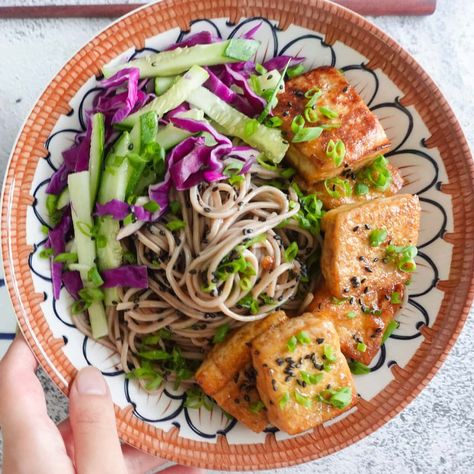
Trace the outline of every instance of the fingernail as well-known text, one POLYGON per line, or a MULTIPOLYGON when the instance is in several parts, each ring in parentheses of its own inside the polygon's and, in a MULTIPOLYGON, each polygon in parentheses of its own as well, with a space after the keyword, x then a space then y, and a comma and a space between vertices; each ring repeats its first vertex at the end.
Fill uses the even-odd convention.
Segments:
POLYGON ((98 395, 103 396, 107 394, 107 386, 104 378, 98 369, 91 367, 87 367, 80 370, 75 380, 75 384, 78 392, 84 395, 98 395))

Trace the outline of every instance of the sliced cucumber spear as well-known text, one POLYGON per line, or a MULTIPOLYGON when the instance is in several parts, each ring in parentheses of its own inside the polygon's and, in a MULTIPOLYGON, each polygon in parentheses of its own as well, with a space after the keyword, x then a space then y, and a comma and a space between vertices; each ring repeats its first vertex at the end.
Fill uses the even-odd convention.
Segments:
POLYGON ((170 51, 166 51, 150 55, 121 64, 104 66, 103 73, 106 78, 111 76, 122 69, 134 67, 140 69, 140 78, 147 78, 159 76, 171 76, 179 74, 191 69, 194 65, 201 66, 209 66, 250 60, 255 54, 260 44, 258 41, 242 39, 232 39, 216 43, 175 49, 170 51))
MULTIPOLYGON (((78 263, 86 268, 90 268, 95 265, 96 251, 95 243, 90 233, 93 227, 91 194, 90 187, 90 175, 89 170, 68 175, 68 185, 71 201, 71 211, 76 245, 77 247, 78 263)), ((99 338, 105 336, 108 332, 107 321, 104 306, 101 301, 94 301, 88 309, 93 338, 99 338)), ((87 271, 84 270, 80 272, 81 278, 85 287, 90 287, 91 283, 87 277, 87 271)))
MULTIPOLYGON (((97 201, 102 205, 113 199, 124 200, 129 176, 129 163, 126 157, 131 144, 130 133, 124 132, 117 141, 105 161, 105 166, 99 188, 97 201)), ((121 244, 116 238, 120 229, 119 221, 114 220, 110 215, 96 218, 97 232, 97 251, 98 261, 97 263, 99 270, 109 269, 118 267, 122 265, 123 250, 121 244)), ((117 288, 105 289, 105 305, 111 305, 118 301, 118 292, 117 288)))
POLYGON ((164 93, 138 111, 125 118, 118 126, 125 128, 133 127, 138 120, 140 116, 151 111, 156 112, 158 118, 162 117, 165 113, 177 107, 187 100, 189 96, 207 80, 209 76, 207 72, 199 66, 192 66, 188 72, 181 77, 164 93))
POLYGON ((57 209, 62 209, 67 206, 70 202, 70 197, 68 188, 66 187, 60 194, 56 204, 57 209))
MULTIPOLYGON (((156 141, 167 151, 185 139, 192 135, 190 132, 184 130, 177 127, 170 123, 164 127, 159 129, 156 137, 156 141)), ((204 114, 201 110, 195 109, 191 109, 191 110, 183 112, 178 117, 185 118, 189 118, 194 120, 203 121, 204 119, 204 114)))
POLYGON ((227 134, 238 137, 250 145, 262 152, 271 160, 275 163, 279 163, 284 157, 289 145, 283 138, 280 131, 276 129, 272 129, 258 123, 230 106, 225 102, 205 88, 201 87, 188 97, 187 101, 192 105, 204 111, 204 113, 223 128, 227 134), (255 131, 250 134, 246 133, 246 125, 250 121, 254 121, 255 131))
POLYGON ((157 96, 161 95, 169 89, 177 79, 176 76, 170 76, 168 77, 156 77, 154 83, 155 93, 157 96))
POLYGON ((89 170, 91 182, 90 187, 91 199, 91 203, 95 203, 102 167, 105 143, 105 128, 104 115, 101 113, 97 113, 92 116, 91 123, 92 126, 90 151, 89 170))

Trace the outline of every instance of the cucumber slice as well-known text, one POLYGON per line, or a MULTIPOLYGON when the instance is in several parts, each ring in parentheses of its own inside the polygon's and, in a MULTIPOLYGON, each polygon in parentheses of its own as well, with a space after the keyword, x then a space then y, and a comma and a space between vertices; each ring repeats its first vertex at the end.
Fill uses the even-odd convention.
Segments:
MULTIPOLYGON (((78 172, 68 175, 68 184, 71 200, 71 211, 79 264, 89 268, 95 265, 96 251, 95 243, 91 236, 86 229, 93 229, 92 208, 93 204, 91 199, 90 182, 90 171, 78 172)), ((105 336, 108 332, 107 322, 104 307, 102 302, 98 301, 92 304, 88 309, 93 338, 99 338, 105 336)), ((87 277, 87 271, 84 270, 79 273, 85 287, 92 286, 87 277)))
POLYGON ((57 210, 62 209, 67 206, 70 202, 70 196, 68 188, 66 187, 61 193, 56 204, 56 208, 59 209, 57 210))
MULTIPOLYGON (((272 90, 278 86, 281 76, 278 70, 272 70, 260 76, 257 76, 255 80, 257 81, 260 92, 264 92, 268 90, 272 90)), ((284 92, 284 83, 282 83, 281 89, 278 93, 284 92)))
POLYGON ((92 116, 91 122, 92 126, 90 152, 89 170, 91 182, 90 184, 91 202, 94 203, 96 198, 102 167, 105 142, 105 128, 104 115, 101 113, 97 113, 92 116))
MULTIPOLYGON (((170 123, 163 128, 159 129, 159 130, 156 136, 156 141, 167 151, 185 139, 192 135, 190 132, 181 129, 177 127, 170 123)), ((197 109, 192 109, 178 115, 184 118, 189 118, 195 120, 204 121, 204 114, 201 110, 197 109)))
POLYGON ((280 131, 276 129, 271 129, 260 124, 256 124, 256 131, 249 136, 246 132, 246 125, 251 119, 230 106, 215 95, 203 87, 201 87, 188 97, 188 102, 192 105, 203 110, 205 114, 225 129, 226 134, 238 137, 250 145, 262 152, 274 163, 279 163, 284 157, 289 145, 283 138, 280 131))
POLYGON ((170 76, 168 77, 156 77, 155 80, 154 84, 155 88, 155 93, 157 96, 161 95, 169 89, 173 84, 176 81, 177 77, 175 76, 170 76))
POLYGON ((140 110, 129 116, 119 123, 119 127, 133 127, 138 120, 140 116, 151 111, 156 112, 158 118, 162 117, 165 113, 177 107, 187 100, 190 95, 206 81, 209 76, 207 72, 202 68, 198 66, 192 66, 188 72, 178 79, 176 83, 171 86, 164 94, 155 99, 140 110))
POLYGON ((103 67, 103 74, 107 78, 124 68, 134 67, 140 69, 140 78, 147 78, 159 76, 170 76, 180 74, 190 69, 194 66, 208 66, 249 60, 255 55, 260 43, 254 40, 236 39, 232 39, 216 43, 175 49, 170 51, 166 51, 142 57, 123 64, 112 65, 103 67))

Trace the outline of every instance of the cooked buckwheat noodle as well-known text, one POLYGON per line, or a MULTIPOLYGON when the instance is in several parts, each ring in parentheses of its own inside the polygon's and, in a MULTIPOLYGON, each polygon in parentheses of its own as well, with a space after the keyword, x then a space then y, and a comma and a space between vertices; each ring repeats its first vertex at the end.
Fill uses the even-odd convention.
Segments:
MULTIPOLYGON (((279 178, 279 174, 254 163, 242 183, 233 186, 226 181, 197 185, 186 191, 171 190, 170 199, 180 202, 184 229, 173 232, 166 227, 167 217, 143 227, 128 238, 125 244, 137 257, 138 264, 149 267, 149 289, 120 289, 120 302, 114 307, 108 307, 109 335, 102 343, 119 354, 123 369, 127 372, 140 366, 139 352, 142 339, 164 328, 171 332, 168 342, 179 347, 184 358, 191 360, 202 360, 210 348, 216 329, 226 323, 232 328, 263 318, 276 309, 280 308, 291 311, 302 310, 310 301, 312 293, 298 291, 303 262, 315 249, 319 243, 311 233, 299 227, 294 218, 300 208, 296 192, 290 187, 284 191, 268 184, 269 180, 279 178), (240 246, 242 257, 254 267, 255 275, 249 276, 250 284, 245 290, 241 289, 239 272, 233 273, 224 281, 217 280, 214 274, 223 260, 228 256, 237 258, 236 249, 240 246), (272 299, 262 303, 255 315, 238 303, 248 293, 256 300, 261 294, 272 299), (286 261, 284 251, 292 242, 298 243, 297 259, 286 261), (265 240, 248 245, 250 240, 265 233, 265 240)), ((78 329, 90 335, 86 318, 77 318, 78 329)), ((158 344, 165 351, 165 342, 159 340, 158 344)))

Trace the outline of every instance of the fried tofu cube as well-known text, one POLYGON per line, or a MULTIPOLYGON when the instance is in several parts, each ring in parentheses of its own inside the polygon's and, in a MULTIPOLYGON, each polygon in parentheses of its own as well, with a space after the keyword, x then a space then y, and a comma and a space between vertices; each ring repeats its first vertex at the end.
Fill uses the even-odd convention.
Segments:
POLYGON ((411 278, 409 273, 401 269, 399 258, 404 254, 394 255, 393 250, 399 251, 417 244, 420 218, 420 204, 417 196, 407 194, 377 199, 364 203, 342 206, 327 212, 322 219, 321 226, 325 234, 321 258, 321 270, 328 286, 335 297, 344 298, 349 292, 355 296, 361 294, 365 288, 387 288, 404 283, 411 278), (383 241, 377 242, 376 235, 384 236, 383 241))
MULTIPOLYGON (((338 177, 310 184, 300 177, 296 178, 297 184, 309 194, 315 194, 318 199, 322 201, 324 209, 333 209, 342 205, 360 203, 382 197, 388 197, 397 194, 401 189, 403 185, 403 179, 398 169, 390 164, 386 167, 390 173, 391 177, 389 185, 384 189, 368 186, 368 192, 362 194, 357 192, 357 187, 358 183, 357 174, 351 169, 344 170, 340 178, 338 177), (350 187, 350 193, 346 192, 345 188, 341 187, 341 183, 338 179, 343 179, 350 187)), ((367 168, 365 166, 362 171, 367 168)))
POLYGON ((278 311, 261 320, 248 323, 229 335, 225 341, 216 345, 209 353, 195 374, 196 381, 205 393, 213 398, 225 410, 254 431, 258 432, 263 430, 268 424, 265 410, 261 403, 255 387, 255 373, 251 361, 250 344, 253 339, 271 328, 281 323, 287 319, 284 311, 278 311))
POLYGON ((327 319, 333 322, 339 336, 341 351, 346 357, 368 365, 372 360, 379 350, 385 330, 399 309, 403 298, 404 287, 400 285, 389 289, 380 290, 371 288, 365 291, 365 286, 363 294, 357 297, 348 295, 342 299, 332 296, 328 286, 324 285, 314 293, 314 297, 308 309, 319 318, 327 319))
POLYGON ((376 156, 389 150, 390 143, 379 120, 369 109, 341 72, 334 67, 320 67, 285 82, 285 91, 278 95, 278 103, 274 110, 274 114, 282 119, 282 133, 290 143, 287 157, 309 184, 339 175, 345 167, 356 169, 373 160, 376 156), (304 115, 309 98, 304 95, 313 88, 318 88, 322 92, 315 104, 313 113, 319 113, 316 121, 306 123, 305 127, 316 127, 321 125, 338 124, 338 127, 325 129, 319 137, 308 141, 297 143, 293 142, 294 136, 291 125, 295 117, 304 115), (335 143, 341 139, 345 146, 345 156, 340 164, 326 153, 328 145, 331 140, 335 143))
POLYGON ((301 316, 289 319, 284 323, 271 329, 252 341, 252 354, 253 364, 257 374, 257 388, 261 398, 267 409, 267 417, 273 425, 290 434, 297 434, 317 426, 349 409, 356 401, 356 389, 346 360, 340 350, 339 338, 332 322, 315 316, 309 312, 301 316))

